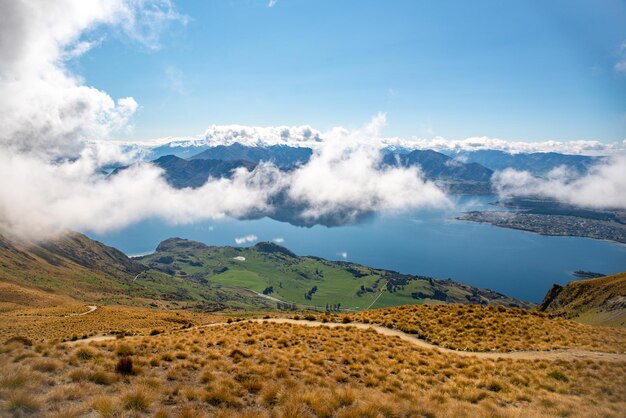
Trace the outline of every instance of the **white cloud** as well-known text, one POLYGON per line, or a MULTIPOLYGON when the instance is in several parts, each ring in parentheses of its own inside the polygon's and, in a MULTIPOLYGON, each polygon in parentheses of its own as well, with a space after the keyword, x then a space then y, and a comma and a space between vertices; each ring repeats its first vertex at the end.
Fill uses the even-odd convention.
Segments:
POLYGON ((277 4, 278 0, 269 0, 267 4, 267 7, 271 8, 275 6, 277 4))
POLYGON ((410 208, 439 207, 451 204, 446 196, 434 183, 422 180, 418 168, 389 168, 380 169, 379 164, 381 156, 380 149, 376 144, 379 128, 387 122, 384 114, 379 114, 364 128, 353 132, 337 131, 328 134, 322 146, 316 150, 308 163, 292 172, 289 181, 288 196, 293 200, 307 205, 302 214, 303 219, 314 219, 335 214, 343 214, 344 222, 352 222, 365 213, 374 211, 399 212, 410 208))
POLYGON ((341 252, 337 254, 338 255, 342 258, 345 259, 349 258, 348 257, 348 253, 346 252, 341 252))
POLYGON ((492 180, 497 191, 502 197, 521 196, 537 196, 556 199, 561 202, 585 207, 610 209, 615 208, 626 209, 626 155, 617 155, 604 164, 592 167, 588 173, 582 177, 576 177, 564 167, 554 169, 544 178, 535 177, 528 172, 509 169, 495 173, 492 180))
MULTIPOLYGON (((593 155, 607 155, 626 151, 626 141, 608 143, 596 140, 583 140, 561 141, 556 140, 540 141, 514 141, 488 137, 471 137, 460 140, 452 140, 439 136, 432 138, 417 138, 383 137, 369 138, 370 145, 394 149, 429 149, 445 152, 459 153, 468 151, 489 150, 498 150, 510 153, 556 152, 570 154, 593 155)), ((167 144, 176 147, 231 145, 237 143, 248 146, 260 146, 283 145, 316 149, 322 147, 328 139, 340 135, 349 135, 350 130, 342 127, 336 127, 326 132, 322 132, 308 125, 296 126, 277 126, 261 127, 237 125, 212 125, 201 135, 193 137, 169 137, 133 143, 148 148, 167 144)))
POLYGON ((82 80, 65 68, 65 61, 83 54, 100 41, 87 38, 97 27, 108 26, 152 49, 158 47, 158 30, 179 17, 168 0, 115 0, 103 1, 63 0, 55 1, 35 0, 31 1, 17 0, 0 3, 0 122, 0 146, 5 149, 32 152, 49 155, 70 154, 79 152, 84 140, 102 138, 123 127, 138 106, 132 98, 114 99, 101 90, 83 84, 82 80))
POLYGON ((238 245, 246 243, 250 243, 258 240, 258 237, 255 235, 251 234, 243 237, 239 237, 234 239, 235 241, 238 245))
POLYGON ((278 244, 284 243, 284 238, 280 237, 276 237, 278 238, 274 238, 272 241, 278 244))
MULTIPOLYGON (((189 139, 207 144, 230 144, 238 142, 248 145, 281 144, 313 146, 314 154, 306 165, 284 173, 271 164, 261 164, 254 171, 237 170, 231 179, 211 179, 198 189, 174 189, 167 184, 160 169, 147 163, 138 164, 108 179, 101 171, 104 166, 116 162, 127 164, 142 156, 142 148, 102 141, 114 131, 125 127, 138 105, 132 97, 115 99, 102 91, 86 85, 63 64, 65 60, 83 53, 96 44, 85 36, 103 25, 114 28, 151 49, 158 48, 158 29, 180 17, 166 0, 113 0, 97 3, 80 0, 44 1, 5 1, 0 7, 0 125, 0 177, 8 187, 0 187, 0 232, 30 239, 40 239, 70 229, 103 232, 121 228, 144 219, 158 218, 170 223, 189 223, 226 217, 238 218, 271 215, 277 211, 278 200, 303 220, 314 223, 329 217, 338 218, 338 222, 352 222, 371 212, 399 212, 418 208, 443 207, 452 205, 446 195, 434 184, 423 179, 417 168, 379 168, 380 150, 383 146, 433 147, 434 142, 381 138, 379 130, 385 123, 385 114, 379 114, 365 127, 353 131, 338 127, 322 134, 309 126, 279 127, 211 126, 201 137, 189 139)), ((509 143, 495 139, 475 138, 458 143, 437 139, 433 141, 451 149, 488 146, 510 147, 509 143)), ((599 180, 623 173, 623 166, 594 172, 599 180)), ((255 235, 235 239, 238 244, 258 240, 255 235)), ((620 196, 626 195, 618 182, 611 191, 620 196)), ((600 146, 595 143, 577 143, 581 149, 600 146)), ((512 148, 526 151, 528 145, 512 148)))
POLYGON ((536 142, 526 141, 512 141, 482 136, 484 137, 471 137, 461 140, 451 140, 441 137, 426 139, 415 138, 411 139, 395 138, 386 138, 381 141, 386 145, 414 149, 431 149, 444 152, 459 152, 485 150, 498 150, 513 154, 522 153, 547 152, 556 152, 570 154, 593 155, 606 155, 626 151, 626 141, 610 143, 593 140, 558 141, 554 140, 536 142))

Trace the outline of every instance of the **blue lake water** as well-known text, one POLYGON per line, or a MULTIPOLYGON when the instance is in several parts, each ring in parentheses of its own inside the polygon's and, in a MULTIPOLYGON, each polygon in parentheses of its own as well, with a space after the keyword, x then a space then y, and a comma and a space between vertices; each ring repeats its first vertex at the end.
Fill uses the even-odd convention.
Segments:
MULTIPOLYGON (((299 255, 313 255, 335 260, 342 259, 375 267, 442 278, 450 278, 480 287, 489 288, 520 299, 539 302, 553 283, 564 284, 574 279, 570 274, 577 269, 611 274, 626 270, 626 246, 602 241, 571 237, 550 237, 488 225, 457 221, 453 219, 460 211, 484 209, 494 199, 489 197, 464 197, 459 199, 455 208, 448 211, 421 211, 394 216, 378 216, 356 225, 331 228, 320 226, 309 228, 298 227, 266 218, 257 220, 242 220, 227 219, 180 226, 173 226, 159 220, 144 221, 117 232, 104 234, 87 233, 91 237, 121 250, 130 255, 152 252, 162 240, 173 236, 200 241, 210 245, 236 245, 235 238, 254 235, 261 241, 268 241, 278 238, 285 240, 281 243, 299 255)), ((254 245, 250 242, 241 245, 254 245)))

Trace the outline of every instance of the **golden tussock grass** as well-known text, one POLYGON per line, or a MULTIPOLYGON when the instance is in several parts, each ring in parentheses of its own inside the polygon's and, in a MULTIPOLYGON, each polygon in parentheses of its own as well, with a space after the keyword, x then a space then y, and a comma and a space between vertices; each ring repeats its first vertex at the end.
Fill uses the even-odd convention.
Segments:
POLYGON ((415 346, 398 338, 352 327, 338 328, 312 327, 290 324, 240 322, 177 332, 71 345, 67 343, 45 343, 29 346, 15 342, 0 346, 0 415, 80 416, 239 417, 501 417, 589 416, 620 417, 626 409, 626 363, 609 363, 587 360, 543 360, 483 359, 461 356, 415 346), (133 374, 116 373, 120 359, 131 358, 133 374))
POLYGON ((173 311, 127 307, 100 307, 92 313, 80 316, 64 316, 73 313, 78 313, 87 311, 85 304, 76 306, 36 309, 0 314, 0 343, 14 336, 23 336, 38 341, 50 339, 67 340, 75 340, 94 335, 109 334, 122 334, 131 335, 170 331, 188 326, 225 321, 224 316, 216 314, 207 314, 184 311, 173 311))
POLYGON ((317 316, 319 320, 345 323, 359 322, 376 324, 410 333, 439 346, 460 350, 475 351, 510 351, 533 350, 551 350, 563 348, 575 348, 595 351, 626 352, 626 329, 590 326, 559 318, 552 318, 538 311, 497 306, 455 305, 411 305, 366 311, 348 314, 317 316))

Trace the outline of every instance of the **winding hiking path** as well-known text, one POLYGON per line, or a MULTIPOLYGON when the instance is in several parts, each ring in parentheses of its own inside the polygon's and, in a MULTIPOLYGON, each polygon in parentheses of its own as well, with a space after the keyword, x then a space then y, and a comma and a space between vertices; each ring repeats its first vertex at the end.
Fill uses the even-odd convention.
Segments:
POLYGON ((325 326, 330 328, 349 327, 366 330, 371 329, 383 335, 397 337, 414 345, 424 348, 433 349, 443 353, 471 357, 490 359, 496 359, 500 358, 509 359, 534 360, 540 359, 551 360, 594 360, 616 362, 626 362, 626 354, 589 351, 577 349, 563 349, 547 351, 534 351, 496 352, 486 352, 464 351, 445 348, 428 342, 399 330, 393 329, 378 325, 361 323, 338 323, 301 320, 297 320, 286 318, 272 318, 268 319, 253 319, 248 321, 252 322, 263 323, 263 322, 285 324, 294 324, 314 327, 325 326))
POLYGON ((18 317, 40 317, 55 318, 53 317, 62 318, 73 317, 86 315, 92 313, 98 309, 98 307, 94 305, 87 305, 88 310, 84 312, 67 314, 62 315, 44 314, 17 314, 18 317))
MULTIPOLYGON (((544 351, 486 352, 463 351, 445 348, 428 342, 401 331, 373 324, 357 323, 350 323, 346 324, 340 323, 299 320, 287 318, 270 318, 266 319, 250 319, 246 322, 259 323, 293 324, 302 326, 335 328, 350 327, 365 330, 373 330, 385 336, 397 337, 414 345, 422 348, 433 349, 446 354, 489 359, 549 360, 591 360, 613 362, 626 362, 626 354, 589 351, 577 349, 564 349, 544 351)), ((195 329, 222 326, 229 326, 240 322, 225 323, 221 322, 201 325, 173 332, 184 332, 195 329)), ((70 344, 76 344, 97 341, 114 340, 116 336, 97 336, 71 342, 70 344)), ((145 336, 134 336, 129 338, 147 337, 145 336)))
POLYGON ((81 313, 77 313, 66 315, 66 317, 71 317, 82 316, 95 312, 98 308, 97 306, 93 305, 89 305, 87 306, 88 310, 86 311, 81 313))

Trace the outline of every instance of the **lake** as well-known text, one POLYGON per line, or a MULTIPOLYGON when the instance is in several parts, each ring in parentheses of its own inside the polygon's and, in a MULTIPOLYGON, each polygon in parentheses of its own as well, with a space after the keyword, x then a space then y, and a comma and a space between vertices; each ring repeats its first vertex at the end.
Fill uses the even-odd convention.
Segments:
POLYGON ((211 245, 252 245, 256 242, 278 239, 284 245, 299 255, 312 255, 334 260, 346 260, 374 267, 396 270, 400 272, 452 279, 480 287, 488 288, 524 300, 540 302, 553 283, 564 284, 574 279, 571 274, 575 269, 611 274, 626 270, 626 245, 575 237, 547 237, 528 232, 500 228, 489 225, 457 221, 452 219, 462 211, 488 208, 494 197, 465 197, 458 198, 454 209, 446 211, 419 211, 397 215, 378 215, 367 221, 354 225, 330 228, 322 226, 308 228, 298 227, 266 218, 257 220, 243 220, 225 219, 188 225, 171 225, 159 220, 144 221, 117 232, 102 234, 87 233, 89 236, 132 255, 152 252, 162 240, 172 237, 192 239, 211 245), (258 237, 258 241, 235 244, 235 239, 251 235, 258 237))

